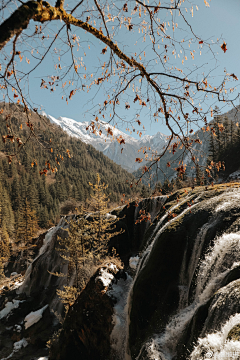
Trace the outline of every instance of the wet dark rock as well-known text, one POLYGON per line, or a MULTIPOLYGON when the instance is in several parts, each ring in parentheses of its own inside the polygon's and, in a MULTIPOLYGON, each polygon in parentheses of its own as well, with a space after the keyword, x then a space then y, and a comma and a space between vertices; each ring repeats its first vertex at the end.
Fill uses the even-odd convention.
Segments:
MULTIPOLYGON (((166 224, 154 241, 153 245, 145 257, 145 261, 140 264, 140 269, 132 290, 129 335, 129 350, 132 358, 136 358, 146 342, 157 334, 161 334, 172 316, 178 312, 180 294, 179 285, 187 287, 186 306, 191 303, 195 293, 199 260, 203 259, 209 246, 212 246, 216 237, 232 231, 239 217, 240 208, 237 202, 231 205, 229 210, 225 207, 215 215, 215 208, 223 202, 219 196, 223 193, 223 189, 218 188, 201 194, 194 190, 188 204, 183 204, 174 211, 176 218, 171 218, 169 224, 165 221, 162 225, 166 224), (199 254, 194 263, 191 263, 196 240, 199 232, 208 223, 210 223, 201 242, 202 247, 198 248, 199 254), (182 212, 189 204, 193 200, 198 197, 198 203, 190 211, 182 212), (179 276, 182 270, 184 272, 179 283, 179 276)), ((228 319, 230 315, 240 311, 238 303, 231 305, 234 301, 231 297, 231 290, 222 310, 226 313, 223 317, 220 310, 211 310, 211 299, 197 309, 191 321, 187 324, 179 337, 176 359, 179 360, 187 357, 198 337, 210 332, 218 330, 222 323, 228 319), (232 310, 225 311, 226 307, 232 310)), ((240 270, 236 267, 218 284, 219 288, 240 277, 240 270)), ((168 200, 164 206, 168 209, 168 200)), ((228 260, 227 256, 225 260, 227 266, 228 260)), ((145 359, 151 359, 147 354, 145 359)))
POLYGON ((144 242, 146 241, 145 236, 146 231, 149 227, 150 223, 149 221, 144 221, 137 223, 136 222, 139 216, 139 212, 144 209, 146 213, 151 213, 152 222, 164 203, 167 197, 162 196, 151 199, 147 198, 140 201, 137 207, 135 202, 130 203, 130 204, 123 207, 120 207, 111 212, 113 213, 111 214, 119 216, 119 220, 116 224, 116 231, 124 230, 125 231, 121 234, 113 237, 110 241, 109 247, 110 249, 115 248, 117 253, 126 266, 128 265, 129 258, 139 252, 144 246, 144 242))
POLYGON ((237 313, 240 313, 240 279, 228 283, 230 284, 220 288, 217 293, 213 297, 208 309, 209 313, 207 320, 205 323, 201 333, 201 337, 204 337, 207 333, 211 333, 220 330, 222 325, 228 321, 231 316, 237 313))
POLYGON ((114 301, 107 293, 108 285, 104 284, 102 280, 102 270, 112 274, 112 278, 111 283, 118 269, 112 270, 108 265, 99 269, 91 279, 76 301, 73 306, 71 306, 58 339, 52 346, 50 354, 50 360, 79 360, 110 360, 110 336, 113 328, 112 317, 113 313, 114 301))
POLYGON ((41 319, 30 327, 26 329, 24 320, 27 315, 32 312, 40 309, 42 304, 38 302, 39 294, 32 297, 21 294, 17 295, 15 290, 15 295, 13 298, 13 292, 10 294, 6 294, 6 300, 10 302, 14 299, 19 302, 19 306, 11 311, 9 314, 1 319, 0 328, 0 358, 4 358, 12 354, 11 359, 23 359, 29 360, 34 358, 38 354, 41 356, 45 356, 49 353, 46 344, 47 342, 57 328, 55 324, 55 318, 52 313, 50 313, 49 307, 46 308, 41 319), (14 343, 26 338, 28 345, 23 347, 14 354, 13 349, 14 343))
POLYGON ((127 280, 127 276, 126 272, 122 269, 121 269, 115 274, 114 275, 115 280, 116 278, 116 282, 117 284, 117 280, 121 279, 126 280, 127 280))

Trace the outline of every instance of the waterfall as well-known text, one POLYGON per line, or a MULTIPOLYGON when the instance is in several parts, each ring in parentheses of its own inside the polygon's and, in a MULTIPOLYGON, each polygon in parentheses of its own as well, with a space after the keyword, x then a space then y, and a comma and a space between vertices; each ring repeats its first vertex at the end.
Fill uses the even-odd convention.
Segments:
POLYGON ((180 272, 179 281, 180 295, 179 306, 179 310, 183 308, 188 305, 189 289, 190 285, 192 281, 197 264, 201 255, 202 249, 206 235, 209 230, 216 225, 217 221, 216 217, 210 219, 208 223, 204 224, 200 230, 196 238, 192 252, 190 261, 187 266, 186 259, 186 248, 184 255, 182 266, 180 272))
MULTIPOLYGON (((130 323, 130 316, 132 299, 132 293, 134 286, 136 280, 139 274, 146 264, 150 253, 154 244, 154 242, 160 235, 164 230, 167 227, 174 221, 175 221, 186 212, 190 210, 187 207, 180 215, 173 219, 167 222, 166 224, 161 227, 161 226, 167 218, 168 216, 168 212, 165 212, 165 213, 159 220, 153 232, 153 233, 148 241, 148 244, 143 254, 142 253, 141 261, 139 261, 137 269, 135 276, 135 279, 130 287, 127 302, 128 309, 127 310, 128 317, 127 318, 126 324, 127 326, 125 332, 126 330, 127 336, 126 334, 126 339, 128 338, 128 334, 130 323)), ((168 210, 173 212, 176 208, 181 206, 183 203, 192 198, 190 193, 190 196, 188 196, 178 204, 174 206, 173 206, 168 210)), ((126 341, 125 348, 125 359, 130 360, 131 358, 129 353, 128 344, 126 341)), ((168 197, 163 197, 163 204, 164 204, 167 198, 168 197)), ((153 360, 157 359, 157 358, 155 354, 153 360)), ((193 207, 197 205, 197 203, 196 203, 193 207)), ((152 350, 154 354, 154 352, 156 351, 152 350)), ((152 347, 151 345, 148 346, 152 347)))
POLYGON ((238 313, 232 316, 231 316, 229 320, 222 326, 220 331, 210 334, 203 338, 198 339, 198 343, 191 355, 190 359, 193 360, 204 360, 202 359, 209 360, 238 360, 240 357, 240 342, 232 340, 228 338, 229 333, 233 327, 240 324, 240 314, 238 313))
MULTIPOLYGON (((178 309, 170 317, 163 331, 154 334, 143 343, 138 355, 133 359, 140 360, 144 359, 159 360, 171 360, 178 359, 177 347, 182 343, 184 347, 183 340, 187 330, 200 308, 208 303, 218 294, 225 284, 229 276, 240 267, 240 232, 228 232, 211 239, 206 250, 206 237, 212 228, 216 229, 221 221, 221 215, 230 210, 239 209, 240 192, 229 191, 205 200, 205 209, 211 209, 208 219, 198 230, 191 249, 191 253, 189 257, 189 250, 186 246, 182 259, 182 263, 178 278, 179 298, 178 309)), ((218 332, 211 334, 204 334, 198 341, 189 359, 195 360, 220 359, 240 359, 240 342, 231 340, 226 341, 229 330, 236 324, 240 324, 240 314, 235 314, 230 317, 218 332)), ((128 294, 128 315, 126 332, 129 337, 130 315, 132 308, 132 300, 135 284, 142 271, 147 265, 155 248, 155 243, 161 240, 161 236, 172 224, 180 219, 190 211, 186 206, 177 216, 166 223, 167 213, 165 213, 157 223, 139 262, 135 277, 128 294)), ((201 203, 201 196, 197 196, 191 208, 192 212, 196 208, 196 214, 201 203)), ((193 194, 189 194, 183 201, 171 208, 172 211, 193 198, 193 194)), ((120 359, 131 359, 130 350, 127 344, 126 355, 120 359)), ((210 317, 214 310, 214 305, 209 310, 210 317)))
MULTIPOLYGON (((154 230, 153 234, 148 242, 148 245, 145 251, 142 256, 142 258, 140 262, 140 266, 138 267, 138 271, 140 271, 146 264, 149 258, 149 255, 153 247, 155 242, 159 237, 164 230, 180 217, 190 210, 187 208, 178 216, 170 220, 164 225, 160 227, 167 218, 168 216, 168 212, 167 212, 162 216, 154 230)), ((184 202, 187 200, 185 200, 181 203, 173 207, 169 210, 173 211, 184 202)), ((192 206, 192 209, 196 206, 198 205, 196 204, 192 206)), ((135 274, 138 275, 138 274, 139 273, 135 274)))
MULTIPOLYGON (((240 234, 233 233, 229 234, 225 234, 221 237, 216 239, 212 248, 210 248, 208 253, 203 261, 202 261, 197 279, 197 287, 194 301, 187 307, 179 311, 170 321, 167 325, 164 334, 156 335, 147 346, 148 354, 149 358, 153 360, 159 359, 164 360, 171 360, 177 354, 175 353, 177 344, 181 341, 181 336, 186 326, 191 320, 199 307, 207 302, 211 297, 220 287, 222 281, 232 270, 240 265, 240 234)), ((199 360, 201 359, 193 357, 192 360, 199 360)))
POLYGON ((111 334, 111 352, 112 358, 118 359, 120 360, 124 358, 126 339, 126 331, 125 331, 127 324, 127 311, 128 307, 127 300, 128 300, 127 295, 130 287, 132 283, 132 277, 126 272, 127 278, 125 279, 119 279, 118 282, 113 284, 111 289, 107 292, 110 297, 112 297, 115 301, 113 320, 114 327, 111 334))

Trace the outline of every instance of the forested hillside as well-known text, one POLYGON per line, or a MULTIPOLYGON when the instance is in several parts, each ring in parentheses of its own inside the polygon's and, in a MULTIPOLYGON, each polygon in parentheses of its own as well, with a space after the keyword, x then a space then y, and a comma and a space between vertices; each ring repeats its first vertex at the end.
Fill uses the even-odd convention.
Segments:
MULTIPOLYGON (((157 187, 158 188, 162 187, 166 192, 166 188, 175 189, 187 186, 208 184, 219 178, 226 179, 230 173, 240 169, 240 161, 238 161, 240 154, 240 115, 239 108, 234 108, 227 113, 221 114, 218 107, 214 108, 214 118, 203 127, 191 136, 191 141, 194 144, 192 150, 195 157, 198 161, 198 167, 192 165, 190 156, 180 147, 175 151, 173 146, 169 149, 160 161, 160 167, 158 162, 143 176, 143 183, 150 184, 152 188, 157 187), (186 167, 186 171, 183 176, 176 176, 182 173, 178 171, 183 163, 186 167), (208 170, 210 171, 209 176, 205 169, 206 166, 210 166, 208 170), (171 183, 169 187, 169 180, 171 183)), ((142 173, 142 169, 139 169, 133 173, 137 179, 142 173)))
MULTIPOLYGON (((34 235, 38 227, 46 228, 56 223, 65 204, 70 205, 69 209, 73 208, 80 202, 86 202, 90 195, 91 189, 88 182, 95 182, 96 176, 98 172, 102 182, 108 184, 107 194, 109 195, 110 201, 116 203, 120 200, 123 193, 128 197, 136 193, 136 187, 130 187, 133 176, 91 146, 69 136, 60 128, 50 123, 48 119, 31 113, 31 122, 37 137, 31 137, 24 146, 19 146, 19 139, 14 138, 14 130, 21 128, 21 142, 24 143, 29 135, 26 115, 21 107, 7 105, 7 108, 2 105, 0 119, 0 132, 2 140, 0 150, 0 199, 2 228, 6 230, 9 235, 21 239, 22 233, 26 232, 26 222, 29 222, 29 237, 34 235), (45 144, 45 149, 37 143, 40 136, 41 142, 45 144), (17 154, 17 156, 9 156, 9 154, 17 154)), ((138 191, 144 191, 140 187, 138 191)))
POLYGON ((234 109, 228 113, 221 115, 215 117, 212 125, 213 129, 210 136, 209 145, 209 161, 215 161, 213 162, 223 161, 225 165, 225 170, 220 172, 220 176, 223 178, 227 178, 229 174, 230 174, 240 169, 240 136, 239 119, 240 117, 237 109, 234 109))

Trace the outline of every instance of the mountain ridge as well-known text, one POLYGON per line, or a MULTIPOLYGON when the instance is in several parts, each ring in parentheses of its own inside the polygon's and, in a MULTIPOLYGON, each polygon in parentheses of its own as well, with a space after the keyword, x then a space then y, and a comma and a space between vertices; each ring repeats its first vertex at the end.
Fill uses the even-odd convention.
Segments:
POLYGON ((140 163, 136 162, 136 158, 139 157, 139 149, 146 147, 151 147, 152 151, 159 151, 164 148, 167 142, 167 136, 158 131, 155 135, 145 135, 139 140, 123 132, 110 124, 103 122, 97 122, 93 120, 92 122, 85 121, 83 122, 79 122, 70 118, 60 116, 58 119, 42 111, 41 115, 45 116, 53 123, 59 126, 71 136, 79 138, 82 141, 93 146, 116 163, 128 171, 132 172, 140 168, 147 160, 140 163))

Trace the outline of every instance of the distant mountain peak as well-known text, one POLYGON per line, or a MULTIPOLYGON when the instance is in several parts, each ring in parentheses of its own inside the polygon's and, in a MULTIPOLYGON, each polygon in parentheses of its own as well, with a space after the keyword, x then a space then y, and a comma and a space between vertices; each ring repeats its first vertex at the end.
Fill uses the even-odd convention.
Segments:
POLYGON ((145 135, 141 138, 137 139, 130 135, 126 134, 117 128, 103 121, 99 122, 94 120, 91 122, 86 121, 82 122, 79 122, 70 118, 60 116, 58 119, 42 111, 41 114, 45 116, 53 123, 59 126, 71 136, 77 137, 86 144, 90 144, 98 150, 102 152, 112 160, 127 170, 133 172, 143 165, 144 161, 140 163, 135 162, 136 158, 139 157, 139 149, 144 146, 149 147, 154 151, 160 152, 164 147, 167 142, 167 136, 159 132, 154 135, 145 135), (124 139, 124 143, 120 144, 122 138, 124 139), (92 122, 94 126, 91 125, 92 122))

